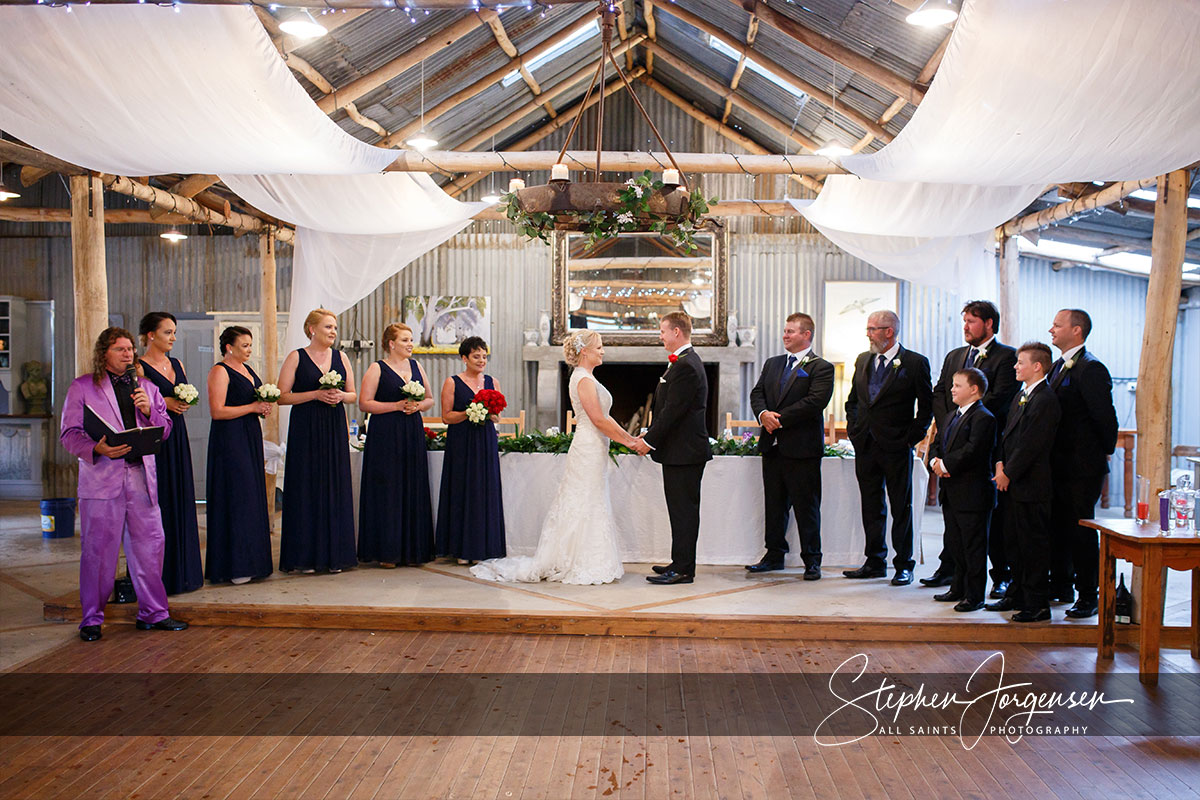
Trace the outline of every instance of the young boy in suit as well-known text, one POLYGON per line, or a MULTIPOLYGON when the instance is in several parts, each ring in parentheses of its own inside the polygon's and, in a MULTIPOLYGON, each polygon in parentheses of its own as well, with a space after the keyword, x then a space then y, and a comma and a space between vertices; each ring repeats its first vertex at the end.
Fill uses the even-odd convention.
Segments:
POLYGON ((983 609, 986 585, 989 521, 995 501, 995 491, 992 481, 992 468, 996 434, 995 416, 980 402, 987 391, 987 379, 979 369, 971 367, 955 371, 949 393, 958 410, 943 420, 944 426, 932 442, 930 466, 939 478, 939 496, 945 522, 945 547, 953 565, 953 581, 948 591, 935 596, 934 600, 957 603, 953 609, 961 613, 983 609))
POLYGON ((1021 609, 1011 617, 1016 622, 1050 621, 1049 595, 1050 548, 1049 529, 1052 495, 1051 455, 1061 414, 1058 398, 1045 380, 1052 364, 1050 349, 1044 343, 1034 342, 1019 347, 1015 374, 1024 387, 1014 400, 997 450, 994 480, 1003 500, 1006 550, 1013 568, 1013 580, 1008 596, 986 607, 1001 611, 1021 609))

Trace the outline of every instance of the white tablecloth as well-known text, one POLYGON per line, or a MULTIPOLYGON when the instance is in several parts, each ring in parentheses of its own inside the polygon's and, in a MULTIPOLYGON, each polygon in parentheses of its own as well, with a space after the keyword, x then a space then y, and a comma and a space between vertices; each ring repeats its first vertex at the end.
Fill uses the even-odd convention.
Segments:
MULTIPOLYGON (((759 457, 715 457, 706 467, 702 486, 701 525, 696 559, 702 564, 750 564, 763 555, 763 492, 759 457)), ((611 497, 623 561, 630 563, 667 563, 670 559, 670 526, 663 494, 660 466, 647 458, 621 455, 609 470, 611 497)), ((510 453, 500 457, 508 555, 530 555, 534 553, 542 523, 558 485, 563 455, 510 453)), ((824 458, 822 462, 822 545, 824 565, 858 565, 863 562, 864 535, 853 458, 824 458)), ((913 464, 913 503, 915 559, 922 561, 920 532, 929 473, 916 458, 913 464)), ((429 453, 430 486, 435 519, 437 512, 444 452, 429 453)), ((801 564, 795 521, 789 520, 787 565, 801 564)), ((357 514, 361 453, 352 452, 351 462, 357 514)))

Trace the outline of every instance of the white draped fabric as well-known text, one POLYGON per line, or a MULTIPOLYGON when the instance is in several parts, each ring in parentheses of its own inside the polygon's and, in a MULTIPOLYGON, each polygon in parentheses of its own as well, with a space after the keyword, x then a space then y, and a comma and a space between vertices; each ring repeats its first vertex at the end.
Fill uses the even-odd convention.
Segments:
POLYGON ((0 8, 0 128, 44 151, 87 168, 119 175, 149 175, 169 173, 292 173, 337 174, 377 173, 394 160, 394 152, 365 144, 346 133, 318 109, 288 69, 252 10, 241 6, 74 6, 70 10, 40 6, 0 8))
POLYGON ((457 202, 441 190, 427 174, 388 173, 379 175, 328 176, 318 175, 221 175, 223 181, 240 196, 263 211, 297 225, 297 246, 294 260, 287 347, 291 349, 305 345, 301 322, 308 310, 322 306, 338 313, 351 307, 402 268, 462 230, 486 204, 457 202))
POLYGON ((967 0, 930 91, 902 132, 877 154, 845 157, 841 163, 856 176, 831 176, 816 201, 794 203, 814 225, 842 248, 896 277, 947 287, 969 295, 992 280, 990 263, 990 231, 1032 201, 1046 185, 1059 182, 1137 179, 1161 174, 1200 160, 1200 45, 1200 4, 1190 0, 967 0))

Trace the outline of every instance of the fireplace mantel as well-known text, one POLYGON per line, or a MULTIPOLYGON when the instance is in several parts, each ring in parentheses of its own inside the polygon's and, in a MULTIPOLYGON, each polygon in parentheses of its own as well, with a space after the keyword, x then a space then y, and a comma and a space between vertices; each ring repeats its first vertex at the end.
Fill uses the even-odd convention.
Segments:
MULTIPOLYGON (((563 412, 560 406, 560 364, 564 361, 562 346, 524 346, 523 356, 527 369, 526 397, 531 408, 526 408, 530 426, 541 429, 558 424, 563 412)), ((756 360, 756 349, 752 347, 695 347, 705 364, 717 364, 719 377, 717 417, 731 411, 737 416, 757 377, 752 370, 756 360)), ((605 364, 662 363, 665 370, 667 354, 661 346, 627 346, 605 345, 605 364)))

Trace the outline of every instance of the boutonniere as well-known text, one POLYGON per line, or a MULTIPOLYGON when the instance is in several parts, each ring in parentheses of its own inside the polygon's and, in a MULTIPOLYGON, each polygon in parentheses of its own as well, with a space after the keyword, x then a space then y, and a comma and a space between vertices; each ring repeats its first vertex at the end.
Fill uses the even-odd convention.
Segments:
POLYGON ((1063 371, 1071 369, 1075 364, 1079 357, 1077 356, 1071 359, 1064 362, 1062 367, 1063 371))
POLYGON ((988 349, 980 349, 977 354, 975 359, 975 363, 977 364, 986 358, 988 353, 988 349))
POLYGON ((1019 407, 1023 407, 1027 403, 1028 399, 1028 395, 1023 392, 1018 402, 1019 407))
POLYGON ((806 365, 811 361, 813 357, 809 354, 804 356, 798 363, 797 368, 802 368, 806 365))
POLYGON ((678 358, 679 357, 675 354, 671 354, 668 359, 669 363, 669 364, 673 364, 677 362, 678 358))
POLYGON ((898 357, 893 360, 891 365, 894 370, 899 370, 901 366, 901 361, 898 357))

